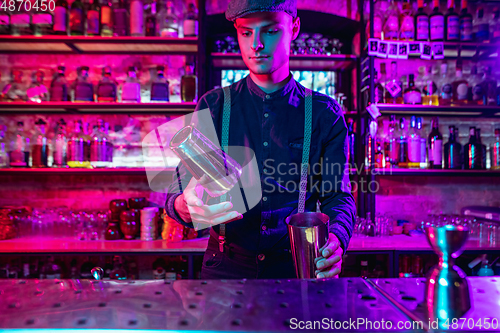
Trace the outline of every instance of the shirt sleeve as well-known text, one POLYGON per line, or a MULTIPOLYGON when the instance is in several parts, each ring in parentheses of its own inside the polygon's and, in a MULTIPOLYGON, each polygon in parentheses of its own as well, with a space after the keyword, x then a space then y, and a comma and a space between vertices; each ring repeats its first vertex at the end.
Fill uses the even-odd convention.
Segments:
POLYGON ((327 136, 323 147, 324 151, 322 162, 324 164, 322 170, 329 170, 321 175, 321 181, 319 197, 321 204, 321 211, 330 217, 329 231, 337 236, 340 242, 341 247, 345 253, 352 235, 355 221, 356 209, 354 198, 351 192, 351 185, 349 177, 349 168, 347 163, 348 145, 348 138, 347 129, 343 115, 336 116, 333 126, 331 122, 325 122, 331 126, 327 136))

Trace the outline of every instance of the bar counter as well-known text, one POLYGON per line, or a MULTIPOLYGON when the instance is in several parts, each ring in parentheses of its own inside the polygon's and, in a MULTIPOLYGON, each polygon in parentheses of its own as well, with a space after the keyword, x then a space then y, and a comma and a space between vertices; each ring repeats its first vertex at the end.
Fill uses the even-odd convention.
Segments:
MULTIPOLYGON (((429 322, 423 307, 425 282, 423 278, 387 279, 340 278, 327 280, 186 280, 170 281, 158 280, 126 281, 68 280, 0 280, 0 327, 4 329, 138 329, 189 331, 239 331, 252 332, 259 331, 275 332, 305 329, 308 322, 319 321, 323 326, 313 329, 331 331, 423 332, 428 329, 429 322), (357 326, 334 327, 336 320, 345 323, 354 322, 357 326), (415 321, 423 324, 419 327, 413 326, 415 321), (376 328, 383 320, 386 326, 376 328)), ((476 331, 480 328, 467 324, 488 318, 490 322, 500 321, 500 280, 490 277, 472 277, 468 279, 472 307, 462 318, 466 324, 455 331, 462 332, 476 331)), ((499 326, 488 330, 483 327, 482 331, 498 332, 499 326)))

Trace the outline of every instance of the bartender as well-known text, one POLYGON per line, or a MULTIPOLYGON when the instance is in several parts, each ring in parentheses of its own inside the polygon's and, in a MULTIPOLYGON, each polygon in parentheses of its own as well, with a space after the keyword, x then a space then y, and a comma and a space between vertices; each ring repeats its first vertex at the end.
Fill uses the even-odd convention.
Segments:
POLYGON ((341 270, 342 256, 347 249, 353 230, 356 209, 351 190, 347 168, 347 155, 348 147, 346 123, 340 107, 331 97, 309 90, 294 80, 289 67, 290 48, 292 40, 296 39, 300 30, 300 20, 297 15, 296 0, 231 0, 225 14, 227 19, 234 23, 243 60, 249 70, 249 75, 225 89, 217 88, 203 95, 197 105, 196 110, 210 109, 218 138, 224 138, 223 127, 225 112, 229 112, 227 139, 228 146, 250 147, 255 153, 259 168, 263 193, 259 204, 242 215, 232 209, 232 204, 228 201, 210 205, 204 204, 197 191, 201 185, 181 163, 168 190, 165 208, 169 217, 186 226, 193 227, 193 222, 212 225, 207 249, 203 259, 201 275, 202 279, 227 279, 260 278, 265 279, 296 278, 285 218, 298 212, 300 172, 305 134, 306 94, 312 94, 312 116, 309 158, 310 169, 308 174, 305 201, 305 211, 316 211, 317 207, 330 218, 328 242, 321 250, 321 256, 315 260, 317 278, 330 278, 338 276, 341 270), (179 188, 182 181, 190 182, 185 189, 179 188))

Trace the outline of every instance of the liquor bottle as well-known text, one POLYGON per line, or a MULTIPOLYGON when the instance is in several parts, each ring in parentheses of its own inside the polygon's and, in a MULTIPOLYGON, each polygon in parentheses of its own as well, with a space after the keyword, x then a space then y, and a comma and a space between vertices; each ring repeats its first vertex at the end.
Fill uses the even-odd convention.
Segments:
POLYGON ((11 34, 10 23, 11 22, 10 17, 10 13, 7 11, 0 11, 0 35, 9 35, 11 34))
POLYGON ((397 72, 397 64, 394 60, 391 64, 391 76, 385 85, 386 93, 385 99, 386 103, 391 104, 403 104, 402 86, 402 82, 398 79, 397 72))
POLYGON ((475 41, 478 42, 488 41, 489 39, 489 24, 488 20, 484 17, 484 9, 480 7, 477 10, 477 14, 476 18, 473 23, 473 33, 475 41))
POLYGON ((390 123, 388 139, 388 153, 390 165, 395 166, 397 166, 399 162, 400 149, 399 142, 399 137, 396 130, 397 124, 396 119, 394 115, 391 115, 390 119, 390 123))
POLYGON ((128 29, 129 21, 128 12, 125 5, 125 0, 115 0, 113 7, 113 36, 128 36, 128 29))
POLYGON ((414 74, 410 74, 409 76, 408 83, 408 87, 409 88, 405 89, 404 96, 404 103, 407 104, 422 104, 422 95, 419 89, 415 87, 414 78, 414 74))
POLYGON ((374 70, 374 81, 375 85, 374 90, 374 103, 384 103, 384 94, 385 94, 383 85, 381 84, 382 80, 378 80, 378 75, 376 70, 374 70))
POLYGON ((354 127, 354 121, 351 117, 348 120, 348 142, 349 146, 348 153, 348 162, 350 166, 351 167, 355 168, 356 154, 356 135, 354 127))
POLYGON ((27 167, 28 165, 26 161, 26 155, 25 157, 26 147, 26 139, 24 135, 24 122, 17 122, 17 129, 12 138, 10 142, 9 153, 10 167, 27 167))
POLYGON ((404 168, 408 167, 408 160, 409 162, 408 153, 408 137, 406 121, 404 117, 402 117, 401 119, 400 117, 399 132, 399 147, 398 166, 404 168))
MULTIPOLYGON (((185 67, 185 74, 181 78, 181 100, 184 102, 192 102, 197 100, 197 78, 194 72, 194 62, 190 63, 187 63, 185 67)), ((382 94, 383 97, 383 91, 382 94)))
POLYGON ((467 104, 468 82, 463 77, 462 67, 462 63, 461 59, 457 59, 456 66, 456 74, 455 79, 452 84, 453 91, 452 98, 452 103, 455 105, 460 105, 467 104))
POLYGON ((117 94, 117 86, 116 82, 112 79, 111 74, 111 66, 105 66, 102 71, 102 78, 99 82, 97 88, 97 102, 116 102, 117 94))
POLYGON ((74 132, 70 136, 67 147, 67 163, 69 167, 74 168, 78 168, 83 167, 87 168, 90 167, 90 164, 88 160, 87 161, 85 156, 86 152, 86 147, 87 143, 82 132, 83 128, 82 120, 78 120, 75 124, 74 132))
POLYGON ((110 273, 110 279, 115 280, 123 280, 127 279, 127 273, 123 267, 123 261, 121 257, 119 256, 114 256, 113 261, 113 269, 110 273))
POLYGON ((159 29, 159 33, 161 37, 169 37, 176 38, 179 36, 178 33, 179 27, 177 14, 176 16, 175 12, 174 5, 173 1, 167 0, 166 3, 166 7, 161 10, 158 15, 159 17, 159 23, 160 27, 159 29))
POLYGON ((415 22, 413 10, 411 5, 410 0, 404 0, 400 20, 401 24, 400 29, 400 40, 414 40, 415 36, 415 22))
POLYGON ((451 83, 451 81, 447 71, 448 66, 446 63, 442 63, 444 64, 441 64, 440 77, 439 84, 440 88, 439 105, 450 105, 453 95, 453 87, 451 83))
POLYGON ((26 10, 24 3, 21 3, 21 5, 15 6, 15 9, 10 16, 11 32, 13 36, 30 35, 32 34, 31 25, 30 26, 31 20, 31 13, 26 10))
POLYGON ((445 16, 445 40, 448 41, 458 41, 459 39, 460 34, 459 27, 459 16, 454 10, 454 0, 448 0, 448 8, 447 12, 445 16))
POLYGON ((430 42, 431 41, 444 41, 445 23, 444 15, 440 12, 439 5, 439 0, 433 0, 433 10, 429 17, 430 42))
POLYGON ((417 121, 415 116, 412 116, 410 123, 410 131, 408 149, 408 161, 409 159, 408 167, 413 168, 420 168, 421 158, 421 140, 417 126, 417 121))
POLYGON ((145 35, 148 36, 157 36, 156 25, 157 21, 156 17, 157 13, 156 7, 157 9, 157 4, 156 0, 152 0, 148 7, 147 8, 147 15, 145 27, 146 30, 145 35))
POLYGON ((390 4, 386 12, 386 19, 384 27, 384 40, 397 40, 399 35, 399 10, 394 0, 391 0, 390 4))
POLYGON ((165 70, 164 66, 158 65, 157 68, 157 75, 156 79, 152 82, 151 89, 151 101, 158 101, 169 102, 169 84, 168 80, 164 76, 164 70, 165 70))
POLYGON ((109 134, 110 124, 106 122, 104 125, 103 134, 103 141, 105 144, 105 154, 104 158, 103 158, 106 163, 105 166, 108 167, 112 167, 113 165, 114 144, 113 143, 109 134))
POLYGON ((89 66, 83 66, 80 68, 80 72, 76 80, 73 85, 73 95, 74 93, 73 102, 94 102, 94 88, 92 83, 89 78, 89 66))
POLYGON ((65 66, 59 66, 55 77, 51 83, 50 92, 50 101, 68 101, 69 94, 68 93, 68 83, 65 77, 65 66))
POLYGON ((463 41, 472 41, 473 37, 472 16, 467 10, 467 0, 462 0, 461 3, 461 8, 462 8, 459 20, 460 34, 460 40, 463 41))
POLYGON ((165 260, 162 258, 157 258, 153 263, 153 279, 165 279, 166 273, 166 265, 167 267, 165 260))
POLYGON ((11 82, 4 87, 2 91, 2 100, 7 101, 16 102, 27 101, 27 89, 22 80, 23 74, 22 70, 12 69, 11 74, 11 82))
POLYGON ((5 141, 5 137, 6 131, 5 129, 0 127, 0 168, 4 168, 8 166, 9 164, 9 160, 6 146, 5 141))
POLYGON ((65 167, 67 164, 67 142, 66 123, 64 119, 60 119, 60 120, 57 124, 56 134, 54 139, 53 162, 53 166, 58 167, 65 167))
MULTIPOLYGON (((373 167, 373 137, 370 132, 370 130, 368 130, 365 134, 364 138, 365 154, 365 161, 364 159, 365 164, 364 166, 366 171, 371 170, 373 167)), ((370 127, 371 123, 368 127, 369 129, 370 127)))
POLYGON ((484 76, 481 86, 482 84, 483 92, 483 105, 496 105, 496 101, 497 97, 496 93, 497 87, 497 82, 491 75, 491 67, 487 66, 486 66, 484 70, 484 76))
POLYGON ((54 14, 54 21, 53 30, 54 34, 59 35, 66 35, 68 34, 67 30, 68 26, 68 4, 67 0, 56 0, 54 14))
POLYGON ((424 75, 422 80, 423 84, 422 93, 422 105, 439 105, 438 90, 437 86, 433 79, 433 75, 430 74, 427 65, 424 68, 424 75))
POLYGON ((495 139, 492 143, 490 147, 491 157, 491 169, 494 170, 500 170, 500 128, 496 128, 494 131, 495 139))
POLYGON ((416 28, 416 38, 414 38, 418 41, 427 41, 429 38, 429 16, 425 13, 424 8, 424 0, 417 0, 418 8, 418 10, 415 16, 415 20, 414 25, 416 28))
POLYGON ((142 0, 131 0, 130 5, 130 32, 131 36, 144 36, 144 8, 142 0))
POLYGON ((31 86, 27 90, 27 96, 29 101, 39 103, 43 101, 48 101, 49 98, 47 89, 43 82, 44 80, 44 72, 38 69, 32 76, 32 82, 31 86))
POLYGON ((449 140, 444 146, 444 169, 462 169, 462 156, 461 158, 462 147, 458 140, 458 129, 454 126, 449 126, 449 140))
POLYGON ((464 169, 482 169, 482 147, 477 143, 476 128, 474 127, 470 127, 469 132, 469 141, 464 147, 464 159, 463 157, 464 165, 464 169))
POLYGON ((194 37, 198 36, 198 16, 197 9, 195 4, 191 2, 188 6, 187 12, 184 19, 183 25, 184 37, 194 37))
POLYGON ((490 22, 490 38, 491 42, 496 43, 500 41, 500 8, 499 10, 498 8, 494 10, 494 16, 490 22))
POLYGON ((85 163, 85 165, 89 167, 90 165, 91 155, 91 151, 90 149, 93 137, 92 136, 92 131, 88 122, 87 122, 83 124, 83 131, 82 135, 84 143, 84 161, 89 163, 85 163))
POLYGON ((421 152, 420 161, 420 168, 427 168, 427 164, 426 160, 427 154, 427 141, 424 134, 423 129, 423 122, 422 118, 418 117, 417 120, 417 130, 419 134, 420 140, 420 154, 421 152))
POLYGON ((140 94, 141 90, 139 81, 137 80, 136 69, 133 65, 128 68, 128 76, 126 80, 122 85, 121 100, 123 102, 141 102, 141 96, 140 94))
POLYGON ((442 169, 443 165, 442 161, 443 149, 443 139, 442 135, 439 130, 439 125, 438 118, 436 117, 432 119, 431 124, 432 129, 428 137, 429 157, 428 155, 429 165, 429 169, 442 169))
POLYGON ((86 15, 86 32, 87 36, 99 36, 100 34, 100 6, 98 0, 90 0, 90 7, 86 15))
POLYGON ((486 145, 485 146, 482 142, 481 135, 481 130, 478 128, 476 128, 476 134, 477 138, 476 141, 481 150, 481 169, 485 169, 486 167, 487 154, 486 145))
POLYGON ((35 11, 32 15, 31 21, 33 34, 36 36, 51 35, 53 32, 53 14, 49 11, 45 12, 41 11, 35 11))
POLYGON ((53 256, 49 256, 48 255, 46 264, 42 266, 40 275, 40 279, 61 279, 61 275, 62 271, 60 266, 55 260, 53 256))
POLYGON ((374 5, 375 5, 374 10, 374 27, 373 36, 370 36, 370 23, 367 19, 366 31, 366 35, 374 38, 383 39, 382 33, 383 31, 383 27, 385 20, 385 14, 390 4, 386 0, 382 0, 380 1, 376 1, 374 5))
POLYGON ((31 153, 32 159, 32 168, 39 168, 48 167, 48 161, 49 147, 48 140, 46 136, 46 122, 39 118, 35 123, 36 129, 31 141, 32 149, 31 153))
POLYGON ((92 140, 90 146, 90 162, 93 167, 110 167, 112 164, 112 146, 109 137, 106 133, 105 125, 102 119, 98 119, 98 125, 94 127, 94 131, 92 135, 92 140))
POLYGON ((483 105, 483 100, 484 94, 481 76, 477 74, 477 66, 473 65, 471 68, 471 74, 468 79, 468 98, 469 104, 478 105, 483 105))
POLYGON ((375 143, 374 162, 374 167, 377 168, 383 168, 384 166, 384 153, 383 144, 380 138, 376 136, 375 143))
POLYGON ((113 36, 113 15, 112 4, 111 0, 102 0, 101 4, 100 19, 100 25, 101 29, 100 34, 104 37, 108 37, 113 36))
POLYGON ((84 18, 84 6, 81 0, 74 0, 71 5, 69 17, 69 25, 70 35, 75 36, 80 36, 84 35, 84 29, 85 25, 84 18))

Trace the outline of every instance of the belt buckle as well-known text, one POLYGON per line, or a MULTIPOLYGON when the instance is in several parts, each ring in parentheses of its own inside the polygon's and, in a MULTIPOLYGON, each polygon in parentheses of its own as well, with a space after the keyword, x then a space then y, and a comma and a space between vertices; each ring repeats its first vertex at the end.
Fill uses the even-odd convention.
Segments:
POLYGON ((222 254, 224 251, 225 237, 219 235, 218 241, 219 243, 219 250, 222 254))

